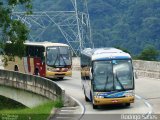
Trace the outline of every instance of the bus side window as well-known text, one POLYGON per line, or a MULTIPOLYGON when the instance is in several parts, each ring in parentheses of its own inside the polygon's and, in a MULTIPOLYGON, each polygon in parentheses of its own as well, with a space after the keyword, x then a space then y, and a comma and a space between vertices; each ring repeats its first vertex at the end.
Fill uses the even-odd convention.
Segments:
POLYGON ((26 49, 26 56, 33 57, 34 57, 35 53, 35 51, 34 46, 27 46, 26 49))
POLYGON ((84 61, 84 56, 85 55, 81 54, 81 79, 84 80, 85 80, 85 61, 84 63, 85 59, 84 61))
POLYGON ((39 56, 44 64, 45 60, 45 48, 43 47, 41 47, 39 53, 40 51, 39 55, 40 54, 39 56))
POLYGON ((91 61, 90 57, 87 57, 87 69, 86 80, 91 80, 92 79, 91 70, 91 61))
POLYGON ((30 55, 30 46, 26 46, 25 57, 29 57, 30 55))
POLYGON ((36 57, 40 57, 42 59, 44 57, 44 53, 43 55, 44 51, 45 48, 44 47, 36 46, 35 49, 35 55, 36 57))
POLYGON ((91 62, 90 57, 89 57, 85 55, 81 55, 81 66, 83 74, 82 75, 82 79, 86 80, 90 80, 90 72, 91 62))

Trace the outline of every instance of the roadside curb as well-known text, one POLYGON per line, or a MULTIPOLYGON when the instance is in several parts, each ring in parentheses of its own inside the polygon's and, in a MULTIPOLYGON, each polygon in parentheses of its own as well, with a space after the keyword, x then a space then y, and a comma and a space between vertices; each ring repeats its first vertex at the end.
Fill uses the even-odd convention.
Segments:
POLYGON ((83 104, 79 101, 73 97, 68 95, 65 95, 64 107, 54 110, 52 110, 50 117, 49 116, 48 120, 65 120, 63 119, 68 120, 72 120, 70 119, 76 120, 80 120, 83 116, 85 112, 85 108, 83 104))

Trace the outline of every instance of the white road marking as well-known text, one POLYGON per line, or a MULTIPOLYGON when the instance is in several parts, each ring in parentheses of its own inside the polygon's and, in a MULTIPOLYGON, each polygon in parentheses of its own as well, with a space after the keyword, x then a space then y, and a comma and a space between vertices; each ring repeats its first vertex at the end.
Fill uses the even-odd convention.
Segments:
POLYGON ((66 112, 70 112, 75 110, 61 110, 59 111, 66 112))
POLYGON ((60 112, 57 114, 62 115, 64 114, 65 116, 67 114, 68 115, 70 113, 66 112, 60 112))
POLYGON ((71 119, 73 117, 55 117, 58 119, 66 119, 70 118, 71 119))
POLYGON ((142 97, 138 95, 135 95, 136 97, 137 98, 143 101, 144 101, 145 105, 149 108, 150 108, 150 110, 147 114, 146 112, 146 116, 151 115, 149 114, 153 114, 153 108, 151 104, 145 99, 142 97))
POLYGON ((80 120, 83 116, 84 115, 86 110, 85 105, 83 105, 80 101, 75 98, 71 96, 70 97, 78 103, 81 108, 82 112, 81 110, 81 115, 79 119, 80 120))

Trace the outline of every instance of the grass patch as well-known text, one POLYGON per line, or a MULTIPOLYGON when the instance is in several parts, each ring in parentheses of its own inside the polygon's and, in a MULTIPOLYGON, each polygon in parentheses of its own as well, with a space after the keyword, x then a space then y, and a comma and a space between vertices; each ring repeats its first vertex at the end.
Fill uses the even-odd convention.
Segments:
POLYGON ((0 110, 1 119, 8 120, 8 119, 11 120, 46 120, 49 116, 51 112, 52 109, 55 108, 59 108, 63 106, 62 102, 59 100, 55 101, 49 101, 41 105, 37 106, 33 108, 21 108, 23 107, 8 109, 8 108, 0 110))

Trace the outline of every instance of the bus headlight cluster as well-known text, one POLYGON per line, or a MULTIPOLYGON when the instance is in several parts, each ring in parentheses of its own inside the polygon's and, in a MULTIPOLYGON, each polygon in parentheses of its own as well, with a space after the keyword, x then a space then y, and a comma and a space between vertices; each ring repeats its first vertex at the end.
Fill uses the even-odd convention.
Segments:
POLYGON ((49 71, 53 71, 53 72, 57 71, 53 68, 47 67, 48 72, 49 71))
POLYGON ((47 68, 48 71, 52 71, 52 68, 47 68))
POLYGON ((104 96, 101 96, 97 95, 96 98, 104 98, 104 96))
POLYGON ((127 91, 125 94, 126 97, 134 96, 134 91, 127 91))

